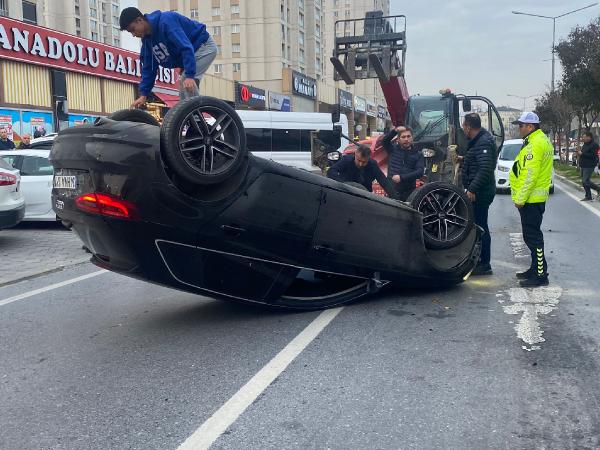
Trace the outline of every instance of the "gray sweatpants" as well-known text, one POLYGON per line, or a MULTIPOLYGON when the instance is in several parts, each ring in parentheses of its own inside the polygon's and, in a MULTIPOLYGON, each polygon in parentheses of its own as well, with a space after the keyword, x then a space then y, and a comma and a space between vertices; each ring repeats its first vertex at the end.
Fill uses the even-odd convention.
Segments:
MULTIPOLYGON (((197 49, 195 53, 196 67, 196 73, 195 77, 198 88, 204 75, 216 57, 217 53, 217 46, 212 37, 209 37, 207 41, 197 49)), ((185 90, 183 86, 183 82, 186 78, 184 73, 182 73, 179 83, 179 95, 181 100, 199 95, 199 89, 192 91, 185 90)))

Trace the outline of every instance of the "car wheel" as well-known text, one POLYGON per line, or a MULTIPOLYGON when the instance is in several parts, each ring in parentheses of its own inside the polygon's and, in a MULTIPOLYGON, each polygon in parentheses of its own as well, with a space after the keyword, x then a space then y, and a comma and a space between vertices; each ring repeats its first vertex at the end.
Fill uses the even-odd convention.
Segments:
POLYGON ((131 109, 122 109, 110 114, 107 118, 112 120, 119 121, 128 121, 158 126, 160 125, 156 118, 144 111, 137 109, 129 110, 131 109))
POLYGON ((209 185, 219 183, 227 179, 237 172, 247 158, 246 138, 244 128, 241 120, 233 108, 223 101, 210 97, 194 97, 176 104, 166 115, 161 130, 161 152, 169 168, 185 181, 198 185, 209 185))
POLYGON ((437 182, 427 184, 412 192, 407 201, 412 207, 423 214, 423 234, 425 246, 431 249, 445 249, 453 247, 459 244, 467 237, 473 226, 474 216, 472 205, 465 193, 453 184, 437 182))

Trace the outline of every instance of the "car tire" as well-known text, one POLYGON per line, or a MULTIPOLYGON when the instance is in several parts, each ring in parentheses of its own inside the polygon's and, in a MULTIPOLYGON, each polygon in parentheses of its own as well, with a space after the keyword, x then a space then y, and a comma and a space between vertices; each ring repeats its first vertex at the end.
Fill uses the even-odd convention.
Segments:
POLYGON ((430 249, 446 249, 454 247, 464 241, 471 231, 474 224, 474 212, 470 201, 463 190, 452 184, 443 182, 435 182, 426 184, 412 192, 407 201, 412 207, 423 214, 423 235, 425 246, 430 249))
POLYGON ((211 185, 220 183, 236 174, 248 157, 244 127, 241 120, 233 108, 223 101, 210 97, 194 97, 177 103, 165 116, 161 129, 161 153, 168 167, 182 179, 196 185, 211 185))
POLYGON ((151 125, 160 126, 160 125, 157 119, 148 113, 142 110, 136 109, 122 109, 110 114, 107 118, 112 120, 119 121, 127 121, 147 124, 151 125))

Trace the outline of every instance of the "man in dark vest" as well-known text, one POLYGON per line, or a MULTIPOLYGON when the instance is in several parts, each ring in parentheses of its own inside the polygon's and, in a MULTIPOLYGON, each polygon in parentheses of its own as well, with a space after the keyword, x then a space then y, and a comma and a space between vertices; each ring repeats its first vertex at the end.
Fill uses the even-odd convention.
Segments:
POLYGON ((424 159, 421 152, 413 148, 412 144, 413 140, 412 131, 409 127, 404 127, 400 126, 392 130, 384 136, 382 144, 388 153, 389 157, 388 168, 388 177, 395 186, 396 193, 392 197, 402 201, 406 201, 408 197, 416 188, 416 181, 424 174, 424 159), (397 135, 397 143, 392 142, 397 135))

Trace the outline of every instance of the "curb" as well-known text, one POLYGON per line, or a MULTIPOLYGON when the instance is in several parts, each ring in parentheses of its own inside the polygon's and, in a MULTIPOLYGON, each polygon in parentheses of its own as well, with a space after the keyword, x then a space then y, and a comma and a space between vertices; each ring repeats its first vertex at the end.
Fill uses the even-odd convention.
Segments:
POLYGON ((54 273, 83 264, 90 261, 90 257, 86 257, 85 259, 77 260, 74 262, 53 268, 47 269, 40 272, 0 282, 0 288, 8 286, 16 283, 33 279, 46 275, 54 273))
POLYGON ((563 176, 556 173, 555 172, 555 177, 562 181, 563 182, 570 185, 575 188, 579 190, 579 191, 583 191, 583 187, 580 184, 573 181, 563 176))

